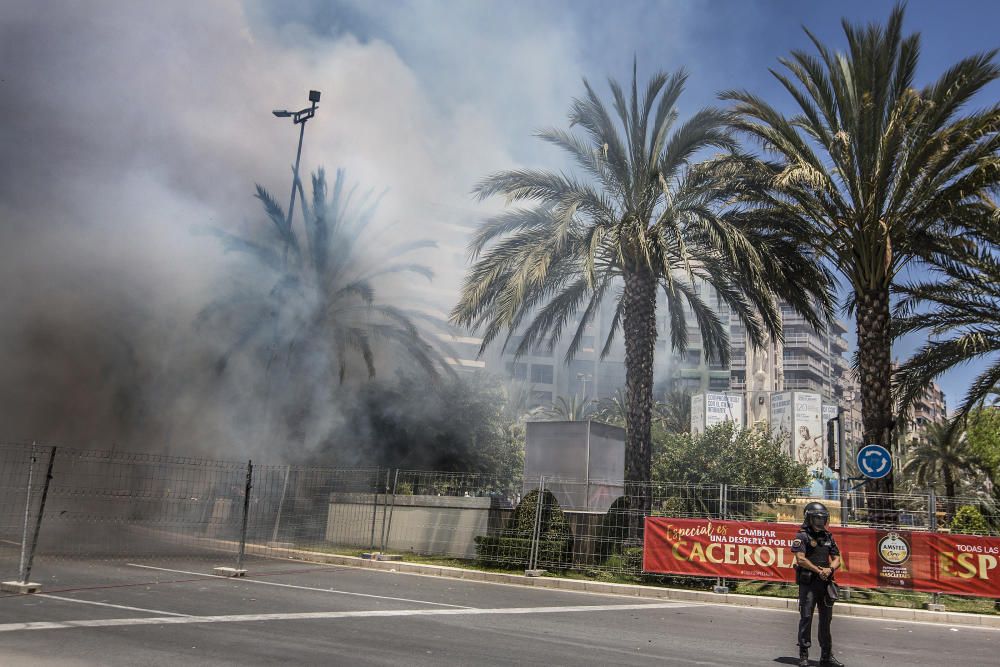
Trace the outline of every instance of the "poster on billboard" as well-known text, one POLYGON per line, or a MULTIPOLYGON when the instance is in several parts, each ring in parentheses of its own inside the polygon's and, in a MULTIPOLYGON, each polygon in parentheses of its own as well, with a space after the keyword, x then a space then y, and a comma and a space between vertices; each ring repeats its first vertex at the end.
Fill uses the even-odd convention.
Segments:
POLYGON ((820 394, 809 392, 794 392, 793 398, 794 408, 794 459, 808 468, 809 472, 816 476, 822 475, 825 467, 824 434, 822 423, 822 399, 820 394))
POLYGON ((770 422, 772 434, 780 443, 785 454, 793 457, 792 440, 792 392, 779 392, 771 395, 770 422))
POLYGON ((708 393, 705 396, 705 424, 708 428, 729 421, 735 422, 738 427, 743 427, 742 396, 738 394, 708 393))
POLYGON ((705 394, 695 394, 691 396, 691 435, 694 437, 701 435, 705 427, 705 394))

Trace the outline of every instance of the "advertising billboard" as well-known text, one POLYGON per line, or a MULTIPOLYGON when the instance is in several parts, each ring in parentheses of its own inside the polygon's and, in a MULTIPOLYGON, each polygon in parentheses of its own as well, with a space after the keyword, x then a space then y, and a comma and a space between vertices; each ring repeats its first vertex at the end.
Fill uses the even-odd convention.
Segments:
POLYGON ((728 421, 733 421, 739 427, 743 427, 742 395, 738 394, 714 393, 706 393, 705 398, 705 423, 707 428, 728 421))
POLYGON ((783 451, 794 458, 794 453, 792 443, 793 419, 792 392, 778 392, 771 395, 770 418, 770 423, 773 436, 781 443, 783 451))
POLYGON ((825 464, 824 440, 825 436, 822 419, 822 398, 820 394, 811 392, 793 392, 794 414, 793 426, 794 430, 794 458, 797 462, 806 466, 811 473, 822 474, 825 464))
MULTIPOLYGON (((870 588, 888 587, 996 598, 1000 597, 1000 537, 835 527, 830 528, 841 551, 845 567, 835 576, 839 585, 870 588)), ((674 574, 793 582, 795 577, 790 546, 800 528, 796 524, 657 517, 645 518, 643 570, 652 573, 674 574)))

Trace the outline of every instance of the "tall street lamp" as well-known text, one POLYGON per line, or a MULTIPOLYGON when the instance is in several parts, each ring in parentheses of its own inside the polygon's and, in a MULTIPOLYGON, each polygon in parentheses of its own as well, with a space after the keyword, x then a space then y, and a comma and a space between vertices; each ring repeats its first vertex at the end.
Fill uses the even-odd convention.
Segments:
POLYGON ((291 230, 291 222, 293 214, 296 188, 300 188, 299 177, 299 166, 304 135, 305 123, 315 115, 321 95, 320 91, 310 90, 308 98, 312 106, 295 112, 284 110, 273 110, 273 115, 280 118, 292 117, 294 124, 300 125, 300 133, 293 173, 293 181, 285 228, 291 230))

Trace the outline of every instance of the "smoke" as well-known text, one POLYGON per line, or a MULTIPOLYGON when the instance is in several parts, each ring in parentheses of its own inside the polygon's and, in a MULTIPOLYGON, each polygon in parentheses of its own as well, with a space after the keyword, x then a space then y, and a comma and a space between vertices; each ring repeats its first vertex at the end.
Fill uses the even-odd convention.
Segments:
MULTIPOLYGON (((156 2, 22 3, 6 6, 0 24, 0 219, 0 441, 32 441, 232 457, 251 455, 277 461, 285 446, 314 446, 344 423, 328 393, 313 396, 330 404, 316 419, 293 433, 261 416, 264 388, 250 359, 219 377, 213 363, 232 341, 193 325, 197 315, 233 279, 238 261, 200 230, 213 225, 239 233, 265 223, 252 186, 259 181, 286 204, 297 128, 270 115, 271 108, 303 108, 309 88, 323 91, 320 110, 307 127, 302 172, 345 166, 351 180, 387 193, 379 217, 393 228, 394 239, 433 239, 439 247, 417 258, 439 274, 431 287, 417 289, 406 283, 380 285, 380 293, 405 303, 423 303, 439 315, 451 308, 465 263, 465 232, 486 212, 467 196, 475 180, 491 171, 532 160, 536 149, 529 132, 540 125, 559 123, 580 78, 574 66, 575 37, 569 28, 529 25, 516 33, 490 29, 489 7, 403 5, 387 16, 370 15, 364 4, 322 9, 333 29, 319 32, 304 12, 283 18, 268 15, 273 7, 220 0, 193 8, 156 2)), ((508 18, 511 25, 525 18, 521 9, 508 18)))

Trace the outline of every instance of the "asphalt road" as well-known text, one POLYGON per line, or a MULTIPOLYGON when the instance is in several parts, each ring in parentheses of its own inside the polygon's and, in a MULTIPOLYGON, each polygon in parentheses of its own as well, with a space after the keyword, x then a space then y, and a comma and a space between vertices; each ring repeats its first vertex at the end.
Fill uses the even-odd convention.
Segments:
MULTIPOLYGON (((644 601, 632 598, 491 584, 353 568, 271 560, 250 560, 247 580, 210 577, 212 560, 165 559, 157 561, 62 561, 45 563, 42 595, 0 597, 0 665, 264 665, 525 665, 778 665, 795 663, 794 633, 797 616, 794 612, 703 604, 644 601)), ((1000 630, 835 616, 834 631, 837 654, 847 665, 939 665, 954 661, 968 666, 998 664, 1000 630)))

